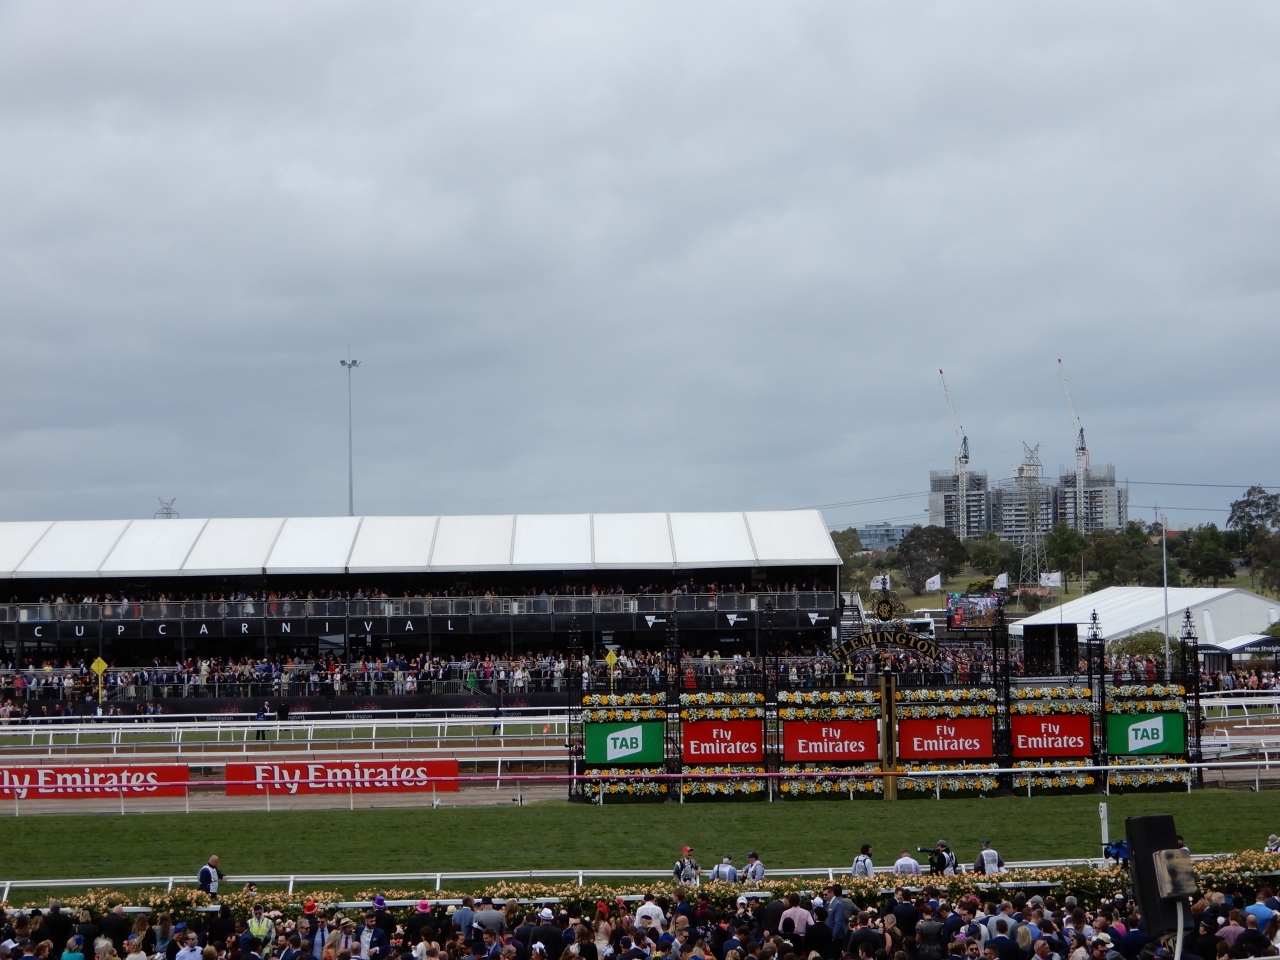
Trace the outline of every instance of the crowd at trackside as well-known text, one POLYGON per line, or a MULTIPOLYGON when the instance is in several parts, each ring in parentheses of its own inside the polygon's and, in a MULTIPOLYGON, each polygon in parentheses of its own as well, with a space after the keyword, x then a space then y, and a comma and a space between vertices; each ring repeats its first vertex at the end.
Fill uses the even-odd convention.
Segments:
MULTIPOLYGON (((0 958, 11 960, 369 960, 863 960, 1174 960, 1166 944, 1147 936, 1138 906, 1120 894, 1096 904, 1016 892, 1008 900, 970 895, 951 903, 943 895, 946 876, 957 871, 957 858, 943 840, 926 852, 929 874, 908 849, 892 866, 897 886, 885 901, 856 903, 838 882, 827 883, 819 892, 755 893, 766 880, 765 866, 753 850, 738 869, 729 854, 705 870, 686 846, 672 867, 675 896, 647 894, 638 902, 619 898, 582 907, 467 898, 443 908, 426 900, 398 909, 379 895, 363 911, 331 911, 309 899, 292 919, 256 903, 241 917, 225 905, 214 915, 176 924, 168 914, 128 916, 120 906, 103 915, 66 912, 56 899, 46 909, 0 918, 0 958), (746 891, 728 901, 709 892, 719 880, 746 891)), ((1229 960, 1280 955, 1280 903, 1267 886, 1245 891, 1232 881, 1191 904, 1194 933, 1187 938, 1183 954, 1197 960, 1229 960)), ((229 882, 215 855, 199 870, 198 887, 214 899, 229 882)), ((971 866, 978 873, 1003 873, 1003 858, 986 840, 971 866)), ((850 870, 856 878, 874 872, 872 845, 864 843, 850 870)), ((1280 850, 1280 837, 1271 835, 1267 849, 1280 850)))

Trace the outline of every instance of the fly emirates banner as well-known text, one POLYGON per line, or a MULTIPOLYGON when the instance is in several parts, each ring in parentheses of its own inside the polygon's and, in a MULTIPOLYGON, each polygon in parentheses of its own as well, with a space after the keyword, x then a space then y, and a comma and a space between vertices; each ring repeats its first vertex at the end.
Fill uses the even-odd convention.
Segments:
POLYGON ((991 758, 993 754, 993 720, 984 718, 957 718, 953 719, 922 719, 900 720, 898 724, 898 756, 903 759, 947 759, 960 761, 991 758))
POLYGON ((324 761, 301 763, 247 763, 226 765, 226 795, 260 795, 269 790, 271 794, 300 795, 394 792, 457 791, 458 764, 457 760, 373 760, 369 761, 324 761))

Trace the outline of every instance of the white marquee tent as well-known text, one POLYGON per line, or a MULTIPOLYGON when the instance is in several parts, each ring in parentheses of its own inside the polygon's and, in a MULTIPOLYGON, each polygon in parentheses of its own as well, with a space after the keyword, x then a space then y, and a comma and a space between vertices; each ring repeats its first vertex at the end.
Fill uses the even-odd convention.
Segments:
POLYGON ((172 519, 0 522, 0 578, 148 577, 419 572, 622 569, 683 569, 797 566, 838 566, 841 562, 821 514, 815 510, 759 512, 455 516, 172 519))
MULTIPOLYGON (((1083 639, 1093 612, 1097 612, 1103 637, 1108 641, 1146 631, 1163 631, 1165 622, 1165 591, 1158 587, 1110 587, 1027 617, 1009 628, 1012 634, 1021 635, 1024 625, 1076 623, 1083 639)), ((1264 630, 1280 618, 1280 602, 1239 588, 1170 588, 1168 592, 1169 632, 1173 637, 1179 634, 1186 609, 1190 609, 1200 643, 1216 645, 1229 638, 1264 630)))

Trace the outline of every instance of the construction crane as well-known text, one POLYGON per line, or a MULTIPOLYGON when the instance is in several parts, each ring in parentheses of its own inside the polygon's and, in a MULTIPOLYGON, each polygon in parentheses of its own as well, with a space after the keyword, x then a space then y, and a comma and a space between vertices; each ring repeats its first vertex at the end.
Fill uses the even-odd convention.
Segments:
POLYGON ((950 418, 956 445, 956 454, 954 462, 957 481, 956 518, 957 527, 956 531, 961 540, 968 538, 968 511, 967 506, 969 449, 968 440, 956 416, 943 370, 939 369, 941 388, 950 418))
POLYGON ((1088 532, 1085 520, 1086 505, 1085 487, 1089 466, 1089 454, 1085 439, 1083 427, 1074 409, 1068 381, 1062 359, 1058 358, 1059 379, 1064 393, 1069 420, 1075 444, 1075 529, 1083 535, 1088 532))

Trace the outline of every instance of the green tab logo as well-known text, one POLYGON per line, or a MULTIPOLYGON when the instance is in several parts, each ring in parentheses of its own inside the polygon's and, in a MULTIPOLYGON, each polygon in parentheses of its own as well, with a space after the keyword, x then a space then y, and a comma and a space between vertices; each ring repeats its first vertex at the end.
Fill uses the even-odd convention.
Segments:
POLYGON ((1159 713, 1142 715, 1108 714, 1107 719, 1108 752, 1114 756, 1155 754, 1162 755, 1179 755, 1185 753, 1184 716, 1179 713, 1159 713))
POLYGON ((664 736, 665 725, 662 721, 634 723, 584 723, 585 759, 588 764, 611 764, 621 762, 631 764, 651 764, 663 762, 665 753, 664 736))
POLYGON ((643 749, 643 727, 636 725, 607 735, 607 761, 611 762, 641 753, 643 749))
POLYGON ((1149 720, 1134 723, 1128 730, 1128 747, 1130 752, 1136 752, 1157 747, 1164 741, 1164 726, 1162 717, 1157 716, 1149 720))

